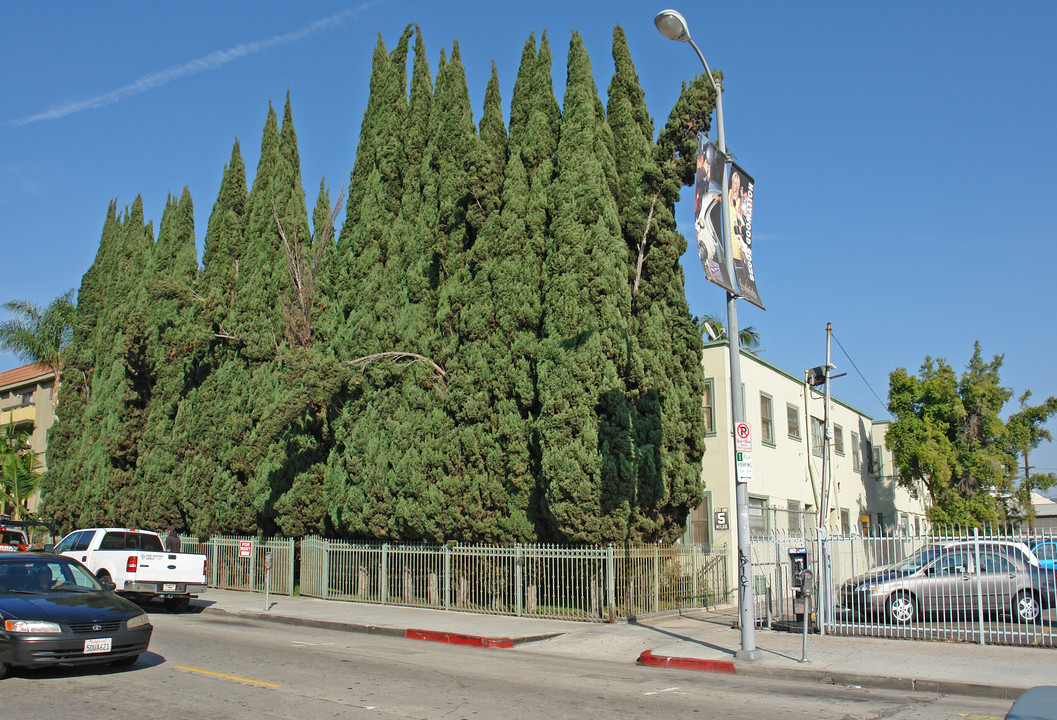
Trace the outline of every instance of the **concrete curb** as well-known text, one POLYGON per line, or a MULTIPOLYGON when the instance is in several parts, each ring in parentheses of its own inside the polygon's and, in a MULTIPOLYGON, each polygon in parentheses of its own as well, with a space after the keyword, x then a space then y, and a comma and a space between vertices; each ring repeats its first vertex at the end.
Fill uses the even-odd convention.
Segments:
POLYGON ((392 627, 305 618, 272 613, 268 611, 228 610, 217 608, 205 607, 200 611, 204 614, 210 614, 251 619, 305 627, 406 638, 471 646, 505 648, 541 641, 562 635, 564 633, 550 633, 512 638, 483 636, 441 631, 396 628, 392 627))
POLYGON ((479 647, 487 647, 510 648, 514 646, 511 638, 493 638, 455 633, 414 629, 407 629, 404 636, 410 639, 414 639, 479 647))
POLYGON ((654 667, 674 668, 696 670, 726 674, 737 674, 734 662, 730 661, 698 659, 656 655, 649 649, 640 654, 637 660, 638 664, 654 667))
POLYGON ((305 627, 398 637, 405 637, 406 630, 398 628, 343 622, 313 619, 275 614, 264 611, 228 610, 213 608, 203 608, 201 613, 251 619, 305 627))
MULTIPOLYGON (((765 678, 913 692, 924 692, 1008 700, 1016 700, 1028 687, 1002 686, 943 680, 930 680, 835 671, 802 667, 780 667, 743 662, 658 655, 647 649, 637 657, 637 664, 652 667, 692 670, 735 675, 751 678, 765 678)), ((476 647, 507 648, 560 636, 563 632, 511 638, 498 638, 449 632, 399 628, 298 617, 273 613, 269 611, 231 610, 203 606, 200 613, 332 630, 424 640, 476 647)))
POLYGON ((1014 700, 1029 688, 981 684, 942 680, 930 680, 834 671, 819 669, 779 667, 740 662, 656 655, 648 649, 642 653, 637 660, 638 664, 654 667, 684 669, 727 674, 735 674, 743 677, 806 681, 816 683, 915 692, 924 692, 1014 700))

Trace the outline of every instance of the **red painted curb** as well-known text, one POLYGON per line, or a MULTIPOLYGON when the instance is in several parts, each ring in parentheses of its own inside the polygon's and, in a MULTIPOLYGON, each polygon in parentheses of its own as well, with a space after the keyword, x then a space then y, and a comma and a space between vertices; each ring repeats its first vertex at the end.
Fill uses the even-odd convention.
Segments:
POLYGON ((489 647, 510 648, 514 646, 511 638, 493 638, 444 632, 412 629, 408 629, 404 632, 406 638, 480 647, 489 647))
POLYGON ((730 661, 710 660, 691 658, 686 658, 654 655, 651 650, 646 650, 638 657, 638 663, 644 665, 655 667, 665 667, 696 670, 727 674, 737 674, 734 663, 730 661))

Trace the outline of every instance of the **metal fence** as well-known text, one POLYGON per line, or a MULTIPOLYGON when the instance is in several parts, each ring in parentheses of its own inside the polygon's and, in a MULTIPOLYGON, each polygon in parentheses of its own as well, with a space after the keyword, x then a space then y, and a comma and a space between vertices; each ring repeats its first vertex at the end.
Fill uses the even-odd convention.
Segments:
POLYGON ((941 529, 927 535, 858 536, 821 533, 814 529, 806 533, 773 533, 768 537, 754 537, 752 545, 756 621, 768 625, 801 620, 802 598, 791 552, 810 552, 811 586, 819 633, 1023 645, 1057 646, 1057 577, 1053 568, 1057 547, 1057 538, 1004 528, 983 530, 941 529))
POLYGON ((295 543, 294 539, 227 536, 214 536, 205 541, 201 541, 194 537, 181 536, 181 551, 206 554, 209 586, 222 589, 263 592, 267 589, 272 593, 282 595, 293 595, 295 584, 295 543), (269 552, 271 555, 270 568, 266 567, 269 552))
POLYGON ((301 540, 300 594, 334 600, 391 604, 470 612, 587 621, 612 621, 618 617, 640 616, 673 610, 705 607, 728 602, 729 590, 725 548, 710 552, 694 546, 650 546, 634 548, 563 547, 542 545, 505 547, 483 546, 410 546, 354 544, 312 537, 301 540))

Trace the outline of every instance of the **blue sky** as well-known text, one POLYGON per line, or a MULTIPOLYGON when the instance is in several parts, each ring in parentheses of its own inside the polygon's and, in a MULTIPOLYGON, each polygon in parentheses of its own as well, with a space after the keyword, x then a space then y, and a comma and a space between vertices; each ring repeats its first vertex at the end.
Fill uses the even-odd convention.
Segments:
MULTIPOLYGON (((825 361, 825 323, 834 324, 833 363, 848 376, 834 380, 833 395, 877 418, 884 418, 889 372, 899 366, 916 373, 926 355, 947 359, 960 374, 979 339, 986 356, 1004 354, 1003 380, 1017 395, 1029 388, 1036 402, 1057 393, 1053 323, 1057 221, 1057 85, 1056 2, 783 2, 763 0, 752 3, 686 3, 679 7, 711 66, 724 72, 726 142, 740 165, 755 178, 754 255, 757 284, 768 311, 739 304, 740 323, 760 330, 764 359, 795 374, 825 361)), ((689 46, 662 38, 651 21, 664 2, 430 2, 190 2, 3 3, 0 14, 0 209, 4 230, 0 301, 19 298, 42 304, 78 284, 95 255, 108 202, 129 205, 140 194, 156 232, 167 196, 188 187, 195 203, 199 246, 235 138, 252 173, 269 100, 280 110, 289 89, 310 206, 324 176, 334 197, 349 178, 367 95, 371 55, 380 32, 390 48, 410 21, 422 26, 434 72, 441 51, 459 40, 475 114, 478 120, 492 62, 497 66, 506 110, 524 43, 530 32, 547 31, 555 57, 554 83, 561 99, 570 31, 583 35, 603 99, 612 73, 611 38, 615 24, 625 29, 655 125, 663 125, 681 84, 701 69, 689 46)), ((684 258, 691 311, 723 312, 724 294, 706 282, 693 250, 684 258)), ((1057 446, 1050 442, 1030 458, 1039 471, 1057 471, 1057 446)), ((692 193, 686 189, 676 215, 685 235, 692 235, 692 193)), ((0 371, 23 364, 12 355, 0 353, 0 371)))

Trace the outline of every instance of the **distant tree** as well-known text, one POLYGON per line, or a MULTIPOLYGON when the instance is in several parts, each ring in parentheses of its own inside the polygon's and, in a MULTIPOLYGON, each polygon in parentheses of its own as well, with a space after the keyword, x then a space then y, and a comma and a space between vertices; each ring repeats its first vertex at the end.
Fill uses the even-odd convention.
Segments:
POLYGON ((1010 416, 1006 422, 1007 438, 1015 454, 1023 459, 1024 474, 1018 479, 1016 495, 1021 513, 1027 520, 1034 520, 1035 510, 1031 498, 1033 492, 1044 492, 1057 484, 1057 476, 1053 473, 1040 473, 1030 474, 1029 469, 1029 454, 1045 441, 1052 441, 1052 435, 1044 426, 1047 421, 1057 413, 1057 398, 1050 396, 1044 403, 1034 406, 1027 405, 1031 395, 1031 391, 1026 391, 1019 397, 1020 411, 1010 416))
POLYGON ((945 360, 926 357, 917 377, 898 367, 890 376, 889 409, 896 417, 886 433, 886 443, 892 451, 899 484, 912 490, 922 481, 931 497, 930 518, 934 523, 979 526, 1007 520, 1016 513, 1007 501, 1014 497, 1018 470, 1016 456, 1037 446, 1048 434, 1041 426, 1057 409, 1057 400, 1052 398, 1037 408, 1025 407, 1005 424, 999 414, 1013 392, 1000 384, 1001 355, 985 363, 977 341, 972 358, 959 379, 945 360))
POLYGON ((0 348, 13 353, 22 360, 43 365, 49 368, 55 377, 52 395, 52 411, 56 409, 66 351, 73 337, 76 307, 73 301, 74 291, 72 289, 58 296, 44 309, 26 300, 15 300, 5 303, 3 307, 17 317, 0 323, 0 348))

